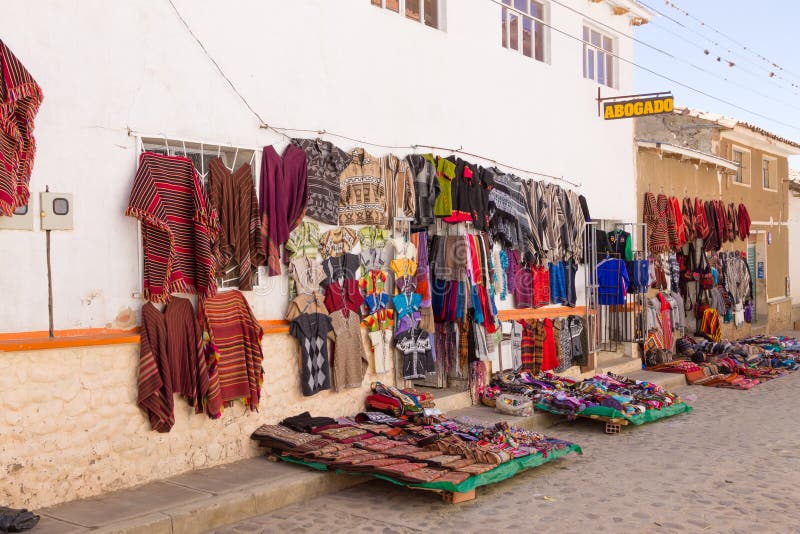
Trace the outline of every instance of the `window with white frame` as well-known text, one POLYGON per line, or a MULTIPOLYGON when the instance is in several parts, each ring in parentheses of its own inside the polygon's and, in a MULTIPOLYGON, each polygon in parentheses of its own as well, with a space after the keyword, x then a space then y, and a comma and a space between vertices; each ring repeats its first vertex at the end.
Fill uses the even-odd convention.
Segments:
POLYGON ((777 190, 777 160, 773 158, 763 157, 762 160, 762 183, 763 189, 773 190, 777 190))
POLYGON ((734 183, 745 185, 750 185, 750 151, 737 147, 732 147, 731 158, 738 166, 735 174, 733 178, 734 183))
POLYGON ((444 4, 445 0, 371 0, 371 4, 377 7, 403 15, 408 19, 423 23, 427 26, 437 29, 444 30, 444 4))
POLYGON ((508 7, 502 7, 501 13, 502 31, 502 46, 510 50, 514 50, 538 61, 545 62, 547 57, 546 50, 546 28, 543 23, 545 19, 545 4, 535 0, 502 0, 508 7))
POLYGON ((616 64, 616 39, 612 36, 604 33, 599 30, 587 25, 583 25, 583 77, 593 80, 600 84, 611 88, 615 88, 616 64))

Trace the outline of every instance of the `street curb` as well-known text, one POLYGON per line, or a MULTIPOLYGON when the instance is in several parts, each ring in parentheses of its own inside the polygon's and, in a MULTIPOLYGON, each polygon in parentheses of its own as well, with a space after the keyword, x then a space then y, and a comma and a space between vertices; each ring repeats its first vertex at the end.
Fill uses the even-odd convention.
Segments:
POLYGON ((226 494, 209 496, 174 508, 105 526, 91 532, 106 534, 200 534, 219 527, 246 520, 290 505, 300 503, 330 493, 340 491, 367 481, 369 477, 341 475, 298 469, 298 474, 286 484, 277 486, 269 481, 226 494))

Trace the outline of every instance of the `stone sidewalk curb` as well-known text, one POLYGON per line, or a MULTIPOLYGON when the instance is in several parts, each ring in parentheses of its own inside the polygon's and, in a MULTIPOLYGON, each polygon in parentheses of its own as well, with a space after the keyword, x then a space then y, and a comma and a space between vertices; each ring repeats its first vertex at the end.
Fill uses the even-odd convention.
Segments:
MULTIPOLYGON (((230 464, 188 473, 157 482, 100 496, 96 498, 70 502, 40 511, 42 520, 36 534, 79 534, 89 532, 107 534, 197 534, 354 486, 369 481, 371 477, 342 475, 315 471, 258 457, 230 464)), ((543 431, 565 421, 564 417, 553 414, 535 412, 531 416, 520 418, 503 415, 490 408, 478 405, 449 411, 450 416, 466 416, 491 424, 504 420, 515 426, 530 430, 543 431)), ((676 374, 635 371, 627 374, 630 378, 655 382, 671 390, 687 385, 683 374, 676 374)))
MULTIPOLYGON (((219 527, 348 488, 366 481, 367 477, 339 475, 270 462, 263 457, 237 462, 253 470, 274 466, 285 467, 291 476, 281 476, 277 482, 267 475, 262 483, 250 484, 219 494, 203 493, 201 497, 186 503, 162 503, 162 509, 153 512, 156 505, 145 505, 131 512, 130 517, 117 519, 107 524, 99 524, 103 519, 90 520, 68 519, 71 507, 96 503, 94 515, 102 517, 104 504, 97 499, 70 502, 41 511, 42 521, 36 530, 37 534, 77 534, 82 533, 123 534, 198 534, 219 527)), ((124 498, 133 490, 122 490, 111 495, 124 498)), ((182 486, 168 480, 161 482, 178 488, 182 486)), ((138 488, 147 490, 149 484, 138 488)), ((204 471, 211 471, 219 468, 212 468, 204 471)))

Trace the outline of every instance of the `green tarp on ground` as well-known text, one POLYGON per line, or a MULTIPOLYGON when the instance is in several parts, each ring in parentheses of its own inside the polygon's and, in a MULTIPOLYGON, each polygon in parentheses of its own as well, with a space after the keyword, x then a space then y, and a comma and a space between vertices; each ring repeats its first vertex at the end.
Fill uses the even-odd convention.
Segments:
MULTIPOLYGON (((680 403, 660 409, 647 410, 647 411, 630 416, 608 407, 598 406, 590 407, 578 413, 579 416, 593 416, 591 415, 613 418, 624 419, 635 425, 640 425, 683 413, 687 413, 692 411, 692 407, 684 403, 680 403)), ((536 409, 556 414, 565 415, 542 403, 536 405, 536 409)))
MULTIPOLYGON (((440 490, 459 493, 468 492, 480 486, 496 483, 512 477, 520 472, 543 464, 574 452, 582 454, 580 446, 572 444, 563 449, 550 451, 546 456, 541 453, 518 458, 506 462, 491 470, 481 474, 472 476, 458 484, 447 482, 433 482, 418 484, 404 482, 382 474, 376 473, 354 472, 341 469, 336 469, 335 473, 359 475, 366 475, 385 480, 401 486, 440 490)), ((306 466, 322 471, 329 470, 327 465, 319 462, 308 462, 289 457, 280 456, 281 459, 288 462, 306 466)))

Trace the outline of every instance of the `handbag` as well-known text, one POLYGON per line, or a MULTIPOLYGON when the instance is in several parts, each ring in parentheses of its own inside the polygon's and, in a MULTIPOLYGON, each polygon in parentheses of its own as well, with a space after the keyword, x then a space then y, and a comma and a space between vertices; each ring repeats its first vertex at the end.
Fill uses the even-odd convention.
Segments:
POLYGON ((706 290, 713 288, 714 284, 713 276, 707 258, 705 248, 702 248, 700 255, 700 264, 698 265, 695 278, 698 280, 700 288, 706 290))

